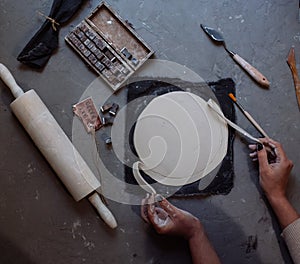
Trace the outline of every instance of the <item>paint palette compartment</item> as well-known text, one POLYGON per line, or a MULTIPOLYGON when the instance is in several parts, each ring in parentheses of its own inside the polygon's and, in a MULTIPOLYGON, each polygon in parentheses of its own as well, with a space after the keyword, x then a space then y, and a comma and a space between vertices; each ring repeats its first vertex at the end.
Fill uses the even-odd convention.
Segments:
POLYGON ((84 61, 90 67, 105 80, 112 89, 116 90, 122 86, 125 82, 154 52, 136 32, 105 2, 101 2, 89 16, 88 16, 65 37, 66 42, 77 52, 84 61))

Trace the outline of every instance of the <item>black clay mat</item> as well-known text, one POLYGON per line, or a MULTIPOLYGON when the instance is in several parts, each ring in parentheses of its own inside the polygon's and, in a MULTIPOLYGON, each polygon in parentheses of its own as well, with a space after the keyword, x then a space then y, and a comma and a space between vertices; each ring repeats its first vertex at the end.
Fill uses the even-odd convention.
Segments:
MULTIPOLYGON (((229 126, 228 145, 227 153, 216 175, 209 185, 204 190, 199 190, 199 184, 201 180, 195 182, 184 186, 177 190, 174 196, 212 195, 219 194, 228 194, 231 190, 233 186, 234 173, 233 166, 233 153, 234 131, 229 126)), ((164 82, 152 80, 145 80, 132 83, 127 86, 127 103, 128 103, 139 98, 153 98, 160 95, 171 92, 184 90, 192 92, 196 94, 199 91, 207 89, 207 83, 201 84, 202 83, 184 85, 177 80, 179 85, 174 84, 174 79, 171 84, 168 82, 164 82), (190 87, 187 89, 184 87, 190 87)), ((223 79, 216 82, 210 82, 208 85, 213 93, 212 92, 213 99, 217 99, 225 116, 232 121, 235 122, 235 112, 234 107, 227 93, 233 93, 235 96, 235 85, 232 79, 223 79)), ((131 184, 137 184, 137 183, 133 176, 131 167, 125 165, 125 182, 131 184)), ((132 152, 136 154, 133 143, 134 124, 129 130, 128 141, 132 152)), ((145 103, 145 100, 140 100, 140 103, 135 104, 135 110, 140 114, 149 101, 145 103)), ((141 171, 141 174, 148 183, 154 183, 155 181, 141 171)), ((211 96, 207 95, 203 96, 200 92, 200 96, 207 101, 211 96)), ((132 115, 132 113, 128 113, 127 114, 132 115)))

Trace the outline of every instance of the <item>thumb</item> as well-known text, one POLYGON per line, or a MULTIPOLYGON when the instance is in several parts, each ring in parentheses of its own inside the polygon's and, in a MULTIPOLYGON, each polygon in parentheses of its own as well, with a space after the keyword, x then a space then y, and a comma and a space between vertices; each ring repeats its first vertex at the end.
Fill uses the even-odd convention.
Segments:
POLYGON ((257 155, 259 163, 259 166, 260 172, 265 170, 267 169, 269 165, 267 156, 267 152, 263 145, 264 144, 258 143, 257 146, 257 155))

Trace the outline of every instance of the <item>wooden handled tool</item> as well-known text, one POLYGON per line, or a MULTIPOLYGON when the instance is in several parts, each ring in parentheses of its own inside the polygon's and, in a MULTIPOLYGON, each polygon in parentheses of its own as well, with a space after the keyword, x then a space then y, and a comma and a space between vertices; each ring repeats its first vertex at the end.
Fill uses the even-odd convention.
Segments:
POLYGON ((112 228, 116 227, 117 223, 114 217, 108 208, 104 205, 96 191, 101 185, 100 183, 81 156, 47 108, 40 98, 33 89, 24 93, 22 89, 17 84, 10 72, 4 65, 0 63, 0 76, 4 82, 10 89, 16 98, 10 105, 13 112, 19 120, 36 145, 40 150, 66 187, 72 195, 75 200, 78 201, 85 197, 89 196, 89 200, 95 207, 104 221, 112 228))
POLYGON ((294 47, 291 47, 287 58, 287 62, 291 70, 294 83, 296 95, 297 96, 297 100, 299 109, 300 111, 300 81, 296 66, 295 52, 294 47))
POLYGON ((250 114, 250 113, 245 110, 239 102, 237 102, 237 100, 235 96, 231 93, 229 93, 229 96, 231 99, 241 111, 252 124, 261 134, 263 136, 267 138, 269 138, 269 137, 265 131, 263 129, 255 120, 250 114))
POLYGON ((200 26, 204 31, 215 43, 222 44, 226 50, 234 60, 236 62, 259 84, 264 87, 269 87, 270 83, 265 76, 249 63, 237 54, 227 48, 224 37, 223 36, 220 32, 212 28, 202 24, 200 24, 200 26))
POLYGON ((241 134, 248 138, 248 139, 252 140, 257 143, 261 143, 259 139, 253 136, 233 122, 225 117, 223 113, 220 109, 215 101, 211 99, 210 98, 207 102, 208 106, 214 111, 230 126, 241 134))
POLYGON ((235 53, 234 52, 231 56, 256 82, 265 87, 269 87, 270 83, 265 76, 249 63, 237 54, 235 53))

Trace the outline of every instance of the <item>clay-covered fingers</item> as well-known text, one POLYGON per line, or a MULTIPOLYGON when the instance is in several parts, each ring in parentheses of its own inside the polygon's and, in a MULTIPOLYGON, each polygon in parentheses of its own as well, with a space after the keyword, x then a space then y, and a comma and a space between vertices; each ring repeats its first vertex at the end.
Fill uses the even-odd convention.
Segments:
POLYGON ((165 210, 170 216, 172 218, 175 214, 176 216, 176 212, 182 211, 176 207, 169 202, 164 198, 160 203, 159 202, 161 208, 165 210))
POLYGON ((141 216, 145 222, 146 221, 148 223, 149 223, 148 214, 148 204, 149 202, 148 201, 150 196, 148 193, 144 199, 142 199, 141 206, 141 216))
POLYGON ((155 218, 165 219, 169 216, 167 212, 162 208, 160 208, 160 204, 159 203, 165 199, 162 195, 147 194, 145 198, 143 200, 142 198, 141 207, 141 216, 146 222, 151 223, 153 224, 154 220, 158 220, 155 218))
POLYGON ((152 205, 148 205, 148 217, 149 221, 157 232, 160 234, 166 234, 170 233, 170 230, 172 230, 174 224, 173 223, 170 218, 169 214, 162 208, 154 206, 154 204, 150 204, 152 205))
POLYGON ((149 219, 148 215, 149 209, 154 210, 153 207, 154 209, 155 198, 154 194, 151 194, 147 193, 146 198, 143 199, 141 203, 141 215, 144 220, 149 223, 149 219))
POLYGON ((155 207, 155 212, 160 219, 165 220, 169 217, 169 214, 163 209, 159 207, 155 207))

